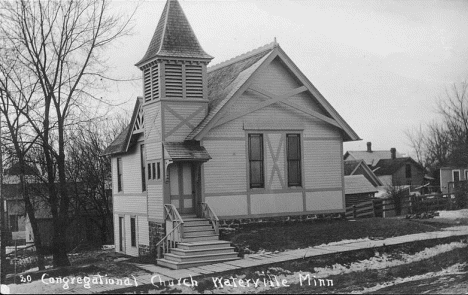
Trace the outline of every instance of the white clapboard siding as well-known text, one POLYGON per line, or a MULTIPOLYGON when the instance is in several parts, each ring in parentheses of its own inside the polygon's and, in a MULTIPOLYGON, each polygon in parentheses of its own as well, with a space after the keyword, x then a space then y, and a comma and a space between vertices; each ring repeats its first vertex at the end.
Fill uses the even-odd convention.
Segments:
POLYGON ((248 211, 247 196, 245 195, 229 195, 227 196, 220 196, 206 197, 205 201, 214 211, 217 215, 221 217, 228 216, 238 216, 247 215, 248 211))
POLYGON ((187 103, 185 104, 166 104, 166 106, 170 108, 172 112, 164 107, 164 127, 166 136, 164 141, 181 141, 185 140, 186 136, 203 120, 206 114, 205 110, 207 106, 205 103, 187 103), (195 116, 188 121, 189 124, 180 125, 182 121, 179 117, 174 115, 173 112, 174 112, 184 119, 191 117, 194 113, 198 112, 195 116), (174 128, 178 128, 175 131, 174 128))
POLYGON ((162 158, 162 143, 160 142, 147 142, 145 143, 146 157, 147 161, 158 160, 162 158))
POLYGON ((144 121, 145 129, 145 134, 144 132, 145 139, 145 143, 150 142, 160 142, 162 137, 161 136, 161 122, 160 109, 161 103, 157 101, 156 103, 152 103, 148 105, 143 105, 144 109, 145 123, 144 121))
POLYGON ((342 163, 341 146, 342 144, 340 140, 304 140, 304 164, 305 178, 304 180, 306 188, 339 188, 343 187, 342 174, 342 163))
POLYGON ((274 59, 268 66, 268 68, 262 71, 260 75, 255 75, 253 81, 253 85, 258 85, 264 89, 276 94, 281 94, 293 89, 297 88, 301 86, 294 78, 290 72, 278 61, 274 59))
POLYGON ((125 194, 126 195, 114 195, 114 209, 116 213, 123 212, 133 213, 138 214, 142 214, 147 215, 147 195, 137 195, 133 196, 125 194))
POLYGON ((128 153, 122 156, 122 165, 123 191, 125 194, 140 193, 142 192, 141 173, 140 145, 138 144, 132 148, 128 153))
POLYGON ((306 192, 306 211, 326 211, 331 210, 335 211, 344 209, 343 196, 343 190, 335 191, 311 192, 306 192))
POLYGON ((273 104, 234 120, 218 126, 208 132, 207 137, 243 137, 245 134, 244 125, 244 121, 271 122, 279 126, 297 125, 301 123, 303 130, 303 137, 341 137, 339 130, 334 126, 319 119, 317 119, 288 106, 280 104, 273 104))
POLYGON ((245 192, 247 183, 246 176, 246 166, 245 145, 245 141, 225 140, 204 140, 203 145, 211 156, 213 158, 204 164, 205 193, 238 192, 245 192))
POLYGON ((149 246, 149 233, 148 218, 144 216, 139 216, 137 217, 138 239, 138 244, 146 245, 149 246))
POLYGON ((148 218, 155 219, 163 219, 164 215, 164 209, 162 184, 148 184, 148 218))
POLYGON ((267 189, 282 189, 287 187, 287 183, 285 186, 285 164, 284 141, 283 134, 277 133, 268 133, 264 135, 264 154, 266 155, 265 168, 266 173, 265 176, 265 184, 267 187, 267 189), (278 158, 276 162, 278 169, 274 169, 274 158, 277 154, 279 148, 279 154, 278 158), (269 145, 269 144, 271 144, 271 150, 269 145))
POLYGON ((284 213, 288 213, 303 212, 303 201, 302 192, 298 192, 296 193, 288 193, 266 194, 251 194, 250 198, 251 200, 251 214, 265 214, 284 213))

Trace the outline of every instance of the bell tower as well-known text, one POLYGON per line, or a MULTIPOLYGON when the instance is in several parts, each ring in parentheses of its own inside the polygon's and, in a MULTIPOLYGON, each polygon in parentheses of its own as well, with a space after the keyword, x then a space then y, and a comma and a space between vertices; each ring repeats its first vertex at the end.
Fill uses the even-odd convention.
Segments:
POLYGON ((174 0, 167 0, 155 32, 144 57, 136 65, 143 71, 143 107, 145 111, 145 117, 149 116, 148 112, 157 112, 161 121, 160 132, 160 141, 177 142, 182 142, 185 138, 201 121, 207 114, 208 109, 207 86, 207 65, 213 57, 207 54, 200 45, 178 1, 174 0))

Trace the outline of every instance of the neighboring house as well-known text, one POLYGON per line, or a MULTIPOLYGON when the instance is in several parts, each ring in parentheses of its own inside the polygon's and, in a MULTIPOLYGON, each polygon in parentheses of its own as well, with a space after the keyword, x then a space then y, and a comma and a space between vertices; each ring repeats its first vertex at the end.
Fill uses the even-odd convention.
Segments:
POLYGON ((356 175, 362 175, 375 187, 381 186, 383 185, 379 178, 378 178, 366 164, 363 160, 345 160, 344 163, 344 174, 345 176, 356 175))
MULTIPOLYGON (((377 162, 381 159, 391 159, 392 157, 392 151, 393 149, 389 151, 382 151, 384 150, 374 151, 372 149, 372 144, 371 142, 367 142, 367 150, 365 151, 347 151, 344 156, 344 160, 364 160, 367 165, 372 166, 376 165, 377 162)), ((396 158, 399 158, 403 156, 395 150, 395 154, 396 158)))
POLYGON ((344 177, 345 181, 345 197, 346 207, 358 204, 359 203, 368 201, 375 197, 375 193, 379 190, 375 187, 374 187, 364 175, 350 175, 344 177))
POLYGON ((460 181, 464 181, 468 180, 468 167, 444 167, 440 168, 440 189, 442 193, 449 193, 453 191, 453 183, 459 182, 460 181))
MULTIPOLYGON (((25 204, 19 176, 20 171, 16 163, 9 168, 4 170, 4 178, 6 181, 1 188, 4 195, 6 207, 5 206, 9 243, 14 244, 12 239, 16 239, 18 244, 34 244, 34 236, 28 214, 25 209, 25 204)), ((27 166, 26 173, 26 185, 34 210, 35 216, 41 236, 43 246, 47 248, 52 246, 53 240, 53 227, 50 207, 44 198, 48 193, 46 186, 37 182, 37 169, 27 166)), ((88 244, 102 241, 101 240, 102 233, 96 225, 97 213, 89 209, 86 214, 82 213, 83 208, 80 208, 80 214, 75 214, 77 198, 72 198, 70 213, 71 219, 67 230, 68 234, 67 244, 69 248, 75 247, 79 244, 84 242, 88 244)), ((78 183, 69 184, 72 193, 81 192, 85 189, 78 183)), ((113 242, 111 233, 108 237, 108 241, 113 242)), ((110 219, 107 226, 112 227, 110 219)), ((79 205, 83 206, 81 198, 79 205)))
POLYGON ((408 185, 412 187, 416 187, 420 186, 424 184, 425 169, 420 164, 415 161, 410 157, 405 157, 403 158, 381 159, 372 168, 373 171, 379 178, 384 185, 385 186, 404 186, 408 185))
MULTIPOLYGON (((187 21, 178 1, 168 0, 148 49, 142 60, 136 64, 143 72, 144 96, 137 99, 130 124, 103 153, 112 157, 113 195, 116 251, 135 256, 154 253, 156 243, 167 234, 166 227, 174 223, 166 223, 166 218, 176 213, 171 208, 176 209, 184 220, 200 217, 207 206, 221 219, 256 218, 344 212, 343 142, 357 140, 358 136, 297 67, 276 42, 270 44, 211 67, 206 68, 212 57, 204 52, 187 21)), ((186 223, 180 227, 185 231, 186 223)))

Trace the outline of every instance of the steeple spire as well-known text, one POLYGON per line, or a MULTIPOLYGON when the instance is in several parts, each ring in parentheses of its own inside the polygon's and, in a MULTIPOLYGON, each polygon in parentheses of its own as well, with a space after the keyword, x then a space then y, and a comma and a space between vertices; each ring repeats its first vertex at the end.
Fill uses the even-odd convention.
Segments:
POLYGON ((135 66, 141 66, 148 61, 156 57, 168 57, 193 58, 211 60, 213 57, 207 54, 200 45, 178 1, 176 0, 167 0, 166 4, 152 39, 145 55, 135 66))

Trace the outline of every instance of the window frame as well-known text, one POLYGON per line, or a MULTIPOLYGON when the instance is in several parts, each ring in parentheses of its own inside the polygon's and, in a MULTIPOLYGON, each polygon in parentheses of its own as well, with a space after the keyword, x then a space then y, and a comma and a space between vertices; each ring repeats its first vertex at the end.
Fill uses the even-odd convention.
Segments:
POLYGON ((264 141, 264 137, 263 133, 249 133, 247 137, 248 137, 248 145, 247 143, 248 154, 249 184, 250 189, 265 189, 265 164, 264 141), (259 155, 260 153, 259 159, 252 160, 252 138, 258 137, 260 145, 259 148, 259 155), (253 173, 252 172, 252 163, 259 162, 260 164, 260 182, 256 183, 253 183, 252 178, 253 173))
POLYGON ((457 182, 461 180, 461 173, 460 169, 454 169, 456 170, 452 170, 452 180, 453 182, 457 182), (458 172, 458 181, 455 181, 455 172, 458 172))
POLYGON ((118 192, 122 192, 123 190, 123 168, 122 157, 117 157, 116 163, 117 167, 117 190, 118 192))
POLYGON ((286 151, 286 155, 285 159, 286 163, 287 183, 288 188, 295 187, 302 187, 303 183, 302 174, 303 176, 302 169, 303 165, 302 164, 303 159, 302 154, 302 143, 301 134, 299 133, 286 133, 286 145, 285 149, 286 151), (289 142, 289 138, 297 138, 297 148, 298 146, 297 157, 299 157, 295 159, 291 159, 290 156, 291 156, 289 150, 290 147, 289 142), (298 166, 298 182, 292 182, 290 178, 290 162, 296 162, 298 166))
POLYGON ((145 146, 144 144, 140 144, 140 154, 141 176, 142 192, 144 192, 147 190, 146 175, 146 169, 145 150, 145 146))
POLYGON ((158 161, 156 164, 156 175, 157 175, 156 179, 159 180, 161 179, 161 162, 158 161))
POLYGON ((136 244, 137 238, 137 220, 136 216, 130 216, 130 241, 131 247, 137 247, 137 242, 136 244))
POLYGON ((408 164, 405 164, 405 177, 408 179, 412 178, 412 167, 410 163, 406 163, 408 164), (409 167, 409 172, 408 170, 409 167))

